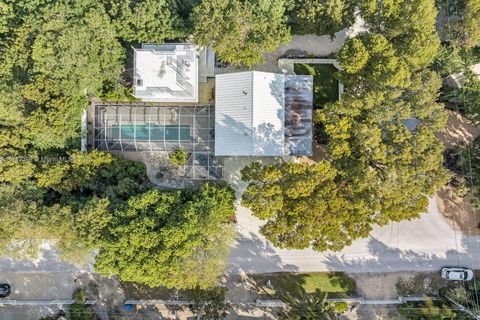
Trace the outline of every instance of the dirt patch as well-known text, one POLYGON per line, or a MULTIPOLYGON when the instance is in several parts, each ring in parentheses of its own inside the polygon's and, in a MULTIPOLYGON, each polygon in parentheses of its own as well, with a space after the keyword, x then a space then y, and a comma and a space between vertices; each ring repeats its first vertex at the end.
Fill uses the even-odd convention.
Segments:
POLYGON ((328 160, 328 146, 324 144, 318 144, 314 139, 313 144, 313 154, 311 157, 303 156, 298 158, 299 162, 310 164, 314 164, 319 162, 322 160, 328 160))
POLYGON ((207 82, 201 83, 199 83, 199 95, 198 104, 201 105, 209 105, 213 104, 214 96, 214 91, 215 83, 214 79, 208 79, 207 82))
POLYGON ((444 142, 446 149, 450 149, 457 145, 474 142, 472 141, 480 135, 480 127, 476 124, 472 122, 464 117, 459 113, 448 110, 447 113, 448 114, 447 123, 444 131, 436 133, 436 137, 444 142))
MULTIPOLYGON (((462 233, 469 235, 480 235, 480 229, 477 228, 477 225, 480 221, 480 210, 473 208, 471 204, 472 195, 470 191, 465 197, 460 197, 456 194, 454 186, 444 186, 438 192, 436 198, 437 207, 442 214, 456 225, 460 229, 462 233)), ((447 111, 448 117, 446 126, 444 131, 436 133, 437 138, 443 141, 446 149, 451 149, 459 145, 472 143, 480 134, 480 126, 463 117, 460 113, 450 111, 447 111)))
POLYGON ((406 272, 394 272, 392 273, 359 273, 347 274, 356 282, 357 293, 362 297, 369 300, 384 299, 395 299, 399 297, 397 291, 396 284, 401 280, 406 281, 412 277, 412 273, 406 272))
POLYGON ((472 192, 469 192, 466 196, 462 197, 457 196, 453 187, 451 186, 444 186, 439 191, 436 198, 437 206, 440 212, 448 219, 453 222, 458 229, 464 234, 471 235, 480 235, 480 229, 476 227, 480 221, 480 210, 473 208, 471 204, 472 196, 473 198, 472 192))

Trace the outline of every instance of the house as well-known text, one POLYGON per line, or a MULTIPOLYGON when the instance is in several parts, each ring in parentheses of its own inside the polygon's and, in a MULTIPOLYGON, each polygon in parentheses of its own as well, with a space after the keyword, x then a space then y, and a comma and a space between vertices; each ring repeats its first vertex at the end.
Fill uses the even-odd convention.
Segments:
POLYGON ((134 48, 134 56, 133 95, 137 98, 147 102, 164 102, 187 103, 194 103, 198 102, 199 90, 199 82, 206 82, 208 77, 214 77, 214 54, 212 49, 189 44, 173 44, 142 44, 141 48, 134 48))
POLYGON ((290 75, 252 71, 215 75, 215 156, 282 156, 286 155, 307 156, 312 155, 312 117, 313 95, 313 77, 308 75, 290 75))

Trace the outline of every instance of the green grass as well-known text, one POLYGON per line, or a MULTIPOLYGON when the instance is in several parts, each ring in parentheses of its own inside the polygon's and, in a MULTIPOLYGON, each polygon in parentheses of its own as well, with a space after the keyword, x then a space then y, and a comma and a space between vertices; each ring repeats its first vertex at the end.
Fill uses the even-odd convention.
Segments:
POLYGON ((333 64, 300 64, 296 63, 294 66, 294 70, 296 74, 309 75, 313 75, 314 89, 314 95, 313 99, 314 109, 321 109, 323 105, 330 102, 334 102, 338 100, 339 91, 338 87, 339 83, 334 74, 339 71, 333 64))
POLYGON ((323 292, 342 294, 346 294, 353 293, 356 289, 356 285, 353 279, 342 273, 324 273, 307 273, 303 274, 281 273, 254 275, 253 278, 261 289, 260 292, 264 291, 268 294, 274 294, 279 290, 287 291, 300 285, 307 293, 311 293, 318 289, 323 292), (267 280, 270 280, 275 290, 272 290, 266 287, 267 280))

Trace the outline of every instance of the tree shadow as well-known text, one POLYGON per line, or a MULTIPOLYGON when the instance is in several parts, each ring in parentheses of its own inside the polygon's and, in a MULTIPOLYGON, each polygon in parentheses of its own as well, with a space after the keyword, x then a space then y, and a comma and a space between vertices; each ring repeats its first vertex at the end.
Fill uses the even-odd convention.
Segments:
POLYGON ((468 267, 475 267, 479 264, 480 250, 480 237, 473 237, 461 236, 460 242, 457 249, 450 249, 445 252, 445 256, 441 256, 419 252, 412 250, 403 250, 391 247, 387 245, 375 238, 370 237, 367 244, 368 250, 375 258, 356 258, 354 259, 348 258, 343 254, 327 254, 325 262, 330 270, 341 271, 347 271, 359 273, 366 272, 392 272, 416 270, 421 271, 438 270, 447 265, 460 265, 468 267))
POLYGON ((298 271, 298 266, 283 263, 280 256, 276 253, 273 246, 266 240, 251 232, 250 231, 249 238, 239 235, 231 251, 229 259, 229 273, 234 274, 251 274, 273 272, 294 272, 298 271))

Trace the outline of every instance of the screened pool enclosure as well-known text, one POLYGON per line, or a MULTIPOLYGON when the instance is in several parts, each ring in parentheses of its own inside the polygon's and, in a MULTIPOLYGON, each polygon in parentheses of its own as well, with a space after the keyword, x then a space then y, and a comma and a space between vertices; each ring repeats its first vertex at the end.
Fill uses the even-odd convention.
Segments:
POLYGON ((217 179, 222 177, 221 163, 219 159, 214 158, 214 107, 210 106, 153 106, 140 104, 122 105, 110 105, 95 105, 94 134, 94 148, 105 151, 130 152, 140 151, 151 152, 170 152, 180 149, 190 154, 185 173, 185 178, 200 179, 217 179))

